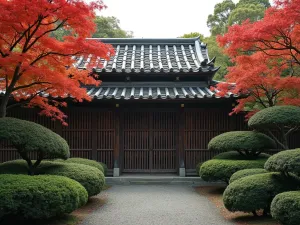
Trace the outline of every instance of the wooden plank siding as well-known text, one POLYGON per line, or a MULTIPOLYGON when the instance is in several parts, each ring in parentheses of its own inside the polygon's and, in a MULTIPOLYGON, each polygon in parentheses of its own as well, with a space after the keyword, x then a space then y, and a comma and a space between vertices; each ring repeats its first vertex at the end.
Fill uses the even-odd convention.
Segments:
MULTIPOLYGON (((110 172, 115 167, 120 167, 122 172, 171 173, 177 173, 180 167, 186 168, 187 174, 194 174, 196 164, 208 160, 219 152, 207 151, 207 145, 210 139, 221 133, 234 130, 246 130, 247 128, 243 115, 239 115, 229 116, 227 111, 220 109, 202 109, 176 108, 164 109, 152 108, 146 109, 98 108, 77 107, 73 108, 66 110, 68 126, 63 126, 58 122, 43 116, 39 116, 36 110, 28 109, 17 109, 11 112, 9 116, 15 117, 32 121, 39 123, 58 133, 68 141, 72 157, 79 157, 97 160, 106 163, 110 172)), ((6 141, 0 144, 0 162, 11 160, 19 158, 17 153, 6 141)), ((290 138, 290 148, 300 147, 299 132, 290 138)))

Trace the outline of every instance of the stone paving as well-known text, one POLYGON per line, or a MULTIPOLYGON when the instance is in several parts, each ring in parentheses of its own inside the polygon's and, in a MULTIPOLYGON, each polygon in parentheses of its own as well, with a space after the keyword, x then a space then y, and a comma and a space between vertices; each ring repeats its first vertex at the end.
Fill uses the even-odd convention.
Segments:
POLYGON ((223 218, 216 207, 205 197, 198 194, 191 185, 116 185, 100 194, 107 199, 107 203, 102 207, 96 210, 85 219, 80 225, 234 225, 223 218))

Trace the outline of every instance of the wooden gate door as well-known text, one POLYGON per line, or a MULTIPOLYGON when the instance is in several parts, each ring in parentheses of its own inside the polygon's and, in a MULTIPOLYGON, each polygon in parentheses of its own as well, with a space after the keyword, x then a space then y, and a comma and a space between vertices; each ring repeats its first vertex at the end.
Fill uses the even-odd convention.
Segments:
POLYGON ((122 137, 123 139, 123 172, 137 172, 158 173, 177 172, 176 149, 176 137, 177 133, 176 116, 176 112, 124 112, 123 117, 122 137))

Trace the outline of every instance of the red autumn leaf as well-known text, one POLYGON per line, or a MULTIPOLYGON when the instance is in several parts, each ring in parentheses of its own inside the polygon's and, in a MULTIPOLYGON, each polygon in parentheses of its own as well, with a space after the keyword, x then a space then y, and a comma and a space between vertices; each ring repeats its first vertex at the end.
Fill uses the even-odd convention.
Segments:
POLYGON ((0 90, 5 91, 5 95, 1 97, 0 112, 0 117, 5 116, 7 108, 13 107, 8 105, 8 99, 12 97, 17 101, 26 102, 28 107, 38 107, 42 109, 42 114, 64 121, 65 116, 58 108, 67 105, 63 98, 70 96, 76 101, 90 100, 84 88, 80 88, 82 84, 100 85, 100 81, 96 81, 91 73, 92 69, 82 70, 77 70, 71 66, 76 60, 70 56, 87 56, 91 54, 94 57, 108 58, 114 54, 112 46, 93 40, 87 40, 95 30, 94 17, 95 19, 95 10, 102 10, 105 6, 101 0, 93 1, 89 4, 82 0, 0 0, 0 6, 1 10, 0 19, 0 90), (62 28, 71 31, 70 35, 65 37, 63 42, 51 37, 51 32, 55 31, 62 28), (47 98, 47 96, 52 96, 56 98, 47 98))
POLYGON ((276 105, 300 105, 300 0, 276 0, 274 6, 266 10, 265 16, 262 20, 252 23, 246 21, 241 25, 235 25, 229 28, 228 33, 223 36, 218 36, 218 41, 221 46, 225 47, 225 53, 229 55, 235 65, 229 68, 229 72, 226 78, 227 82, 236 83, 229 86, 221 83, 216 86, 220 91, 219 95, 224 95, 229 89, 234 93, 249 96, 239 100, 239 104, 234 108, 233 113, 237 113, 245 109, 252 111, 249 115, 250 116, 262 108, 269 107, 276 105))

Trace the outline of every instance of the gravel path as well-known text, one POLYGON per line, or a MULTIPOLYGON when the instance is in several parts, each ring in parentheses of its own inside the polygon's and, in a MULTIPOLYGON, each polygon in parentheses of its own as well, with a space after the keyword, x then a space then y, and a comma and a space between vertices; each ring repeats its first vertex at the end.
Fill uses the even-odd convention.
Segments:
POLYGON ((203 196, 199 195, 192 186, 158 185, 136 185, 120 186, 116 185, 101 194, 105 198, 107 198, 107 203, 102 207, 96 210, 85 219, 81 225, 232 225, 234 224, 223 219, 216 208, 203 196))

